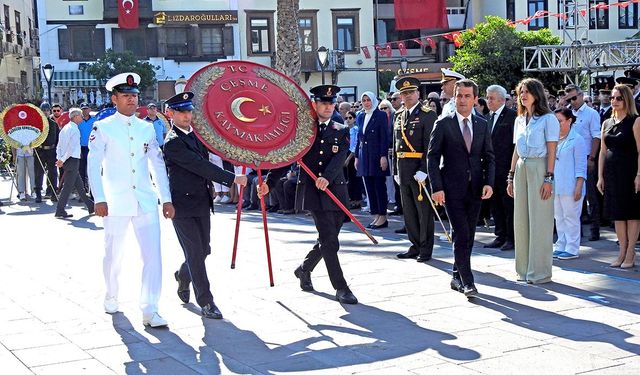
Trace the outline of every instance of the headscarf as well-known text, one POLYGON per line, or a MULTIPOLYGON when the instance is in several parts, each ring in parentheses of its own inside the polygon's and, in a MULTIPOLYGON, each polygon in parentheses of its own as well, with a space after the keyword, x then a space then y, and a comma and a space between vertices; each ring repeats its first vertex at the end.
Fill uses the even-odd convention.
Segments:
POLYGON ((361 94, 360 99, 361 103, 363 97, 366 96, 371 100, 372 104, 371 110, 367 111, 364 112, 368 113, 373 112, 378 106, 378 100, 376 96, 373 92, 369 91, 366 91, 361 94))

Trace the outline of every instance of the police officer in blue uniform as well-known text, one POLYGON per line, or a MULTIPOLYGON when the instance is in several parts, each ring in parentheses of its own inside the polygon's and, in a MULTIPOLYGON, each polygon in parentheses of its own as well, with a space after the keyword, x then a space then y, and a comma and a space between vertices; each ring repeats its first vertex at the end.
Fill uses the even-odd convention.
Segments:
POLYGON ((208 151, 201 141, 197 138, 191 126, 193 106, 192 100, 194 93, 184 92, 176 95, 166 101, 169 114, 172 119, 172 128, 166 136, 163 152, 168 171, 171 196, 175 211, 173 225, 185 256, 185 261, 174 275, 178 283, 178 295, 182 302, 188 303, 190 296, 189 284, 192 282, 196 300, 204 317, 214 319, 222 319, 222 314, 214 302, 205 266, 205 259, 210 253, 210 216, 213 211, 212 181, 231 187, 233 183, 245 186, 247 178, 243 175, 237 176, 209 162, 208 151))
MULTIPOLYGON (((301 159, 319 179, 315 181, 301 168, 299 183, 302 189, 303 208, 311 212, 318 234, 317 241, 302 263, 293 273, 299 279, 301 290, 308 291, 314 290, 311 280, 311 273, 322 258, 324 259, 332 285, 336 292, 336 298, 339 302, 347 304, 357 304, 357 299, 349 288, 343 274, 338 257, 339 243, 338 237, 345 215, 324 191, 328 188, 344 205, 348 205, 348 193, 347 184, 343 171, 343 166, 349 151, 349 128, 331 119, 333 112, 339 87, 334 85, 321 85, 311 89, 315 101, 317 116, 317 135, 311 148, 301 159)), ((273 170, 268 174, 267 181, 258 188, 259 196, 264 196, 287 171, 288 167, 273 170)))

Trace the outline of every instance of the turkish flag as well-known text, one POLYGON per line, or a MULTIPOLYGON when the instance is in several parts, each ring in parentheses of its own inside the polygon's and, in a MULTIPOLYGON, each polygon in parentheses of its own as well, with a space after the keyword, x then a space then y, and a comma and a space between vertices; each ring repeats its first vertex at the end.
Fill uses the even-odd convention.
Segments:
POLYGON ((138 0, 118 0, 118 27, 125 29, 137 29, 139 25, 138 4, 138 0))
POLYGON ((446 11, 446 0, 394 0, 394 7, 397 30, 428 29, 449 29, 446 11))

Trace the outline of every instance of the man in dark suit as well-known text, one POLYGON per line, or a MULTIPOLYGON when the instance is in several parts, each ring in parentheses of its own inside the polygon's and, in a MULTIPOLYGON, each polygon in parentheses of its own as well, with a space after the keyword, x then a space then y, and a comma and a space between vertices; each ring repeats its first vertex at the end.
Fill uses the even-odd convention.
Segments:
POLYGON ((514 250, 514 227, 513 223, 514 207, 513 199, 506 192, 507 178, 510 168, 514 150, 514 123, 517 116, 517 112, 505 106, 507 93, 506 89, 498 85, 492 85, 487 88, 487 104, 491 112, 488 121, 488 127, 490 131, 495 158, 495 185, 490 202, 491 210, 495 223, 495 232, 496 238, 490 243, 483 247, 488 248, 499 248, 503 250, 514 250))
POLYGON ((40 106, 41 110, 46 114, 49 129, 47 137, 43 143, 35 149, 36 153, 35 170, 35 185, 34 190, 36 193, 36 203, 41 203, 43 195, 42 191, 43 182, 46 171, 47 178, 45 182, 46 188, 45 195, 49 195, 52 201, 57 201, 56 192, 57 191, 58 169, 55 164, 56 162, 56 147, 58 142, 59 130, 57 123, 50 117, 51 113, 51 105, 47 102, 43 102, 40 106))
POLYGON ((476 224, 481 206, 481 200, 490 198, 493 192, 495 164, 490 132, 484 119, 472 114, 473 107, 478 95, 478 87, 472 80, 464 79, 455 83, 456 113, 436 121, 431 136, 428 152, 428 173, 432 188, 432 199, 438 205, 444 204, 454 233, 455 231, 453 277, 450 288, 463 293, 469 298, 478 294, 471 269, 470 258, 474 240, 476 224))
MULTIPOLYGON (((347 304, 357 304, 357 299, 349 288, 343 274, 338 257, 339 243, 338 235, 343 224, 344 214, 323 190, 329 189, 344 205, 348 204, 347 183, 342 169, 349 150, 349 128, 332 120, 331 119, 337 94, 341 88, 333 85, 321 85, 311 89, 314 98, 317 115, 317 135, 311 148, 301 159, 319 179, 315 181, 301 168, 299 184, 302 189, 303 209, 310 211, 318 232, 317 241, 300 266, 293 273, 300 280, 301 290, 308 291, 314 290, 311 280, 311 273, 322 258, 324 259, 332 285, 336 292, 336 298, 339 302, 347 304)), ((277 180, 288 171, 288 166, 270 171, 265 184, 258 186, 258 196, 264 196, 274 187, 277 180)))
POLYGON ((167 100, 168 113, 172 120, 172 128, 167 135, 164 147, 164 156, 168 170, 171 197, 175 210, 173 225, 185 256, 185 261, 174 275, 178 283, 178 295, 182 302, 188 303, 190 295, 189 285, 192 281, 197 303, 201 308, 202 315, 207 318, 222 319, 222 314, 214 302, 205 266, 205 259, 210 253, 210 215, 213 210, 212 180, 229 187, 233 184, 245 185, 247 178, 242 175, 237 176, 209 162, 208 151, 202 143, 195 135, 191 126, 193 106, 192 101, 194 94, 190 92, 183 92, 167 100))
POLYGON ((415 78, 407 77, 398 80, 396 86, 405 104, 403 108, 396 112, 393 131, 394 135, 393 142, 394 146, 395 176, 399 186, 404 214, 405 225, 411 245, 407 252, 396 254, 399 259, 416 258, 418 262, 425 262, 431 259, 434 242, 434 213, 427 199, 421 198, 426 192, 422 189, 427 183, 427 163, 426 154, 433 125, 438 117, 436 113, 420 103, 418 89, 421 83, 415 78))

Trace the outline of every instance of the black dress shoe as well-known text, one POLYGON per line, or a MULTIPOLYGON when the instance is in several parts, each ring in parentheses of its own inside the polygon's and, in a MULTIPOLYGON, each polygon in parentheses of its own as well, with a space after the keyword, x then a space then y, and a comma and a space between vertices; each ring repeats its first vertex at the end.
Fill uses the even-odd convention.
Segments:
POLYGON ((388 215, 391 216, 399 216, 403 215, 403 212, 401 211, 396 210, 389 212, 388 215))
POLYGON ((349 304, 357 304, 358 302, 357 298, 355 296, 350 290, 348 287, 346 288, 340 289, 336 291, 336 301, 337 299, 340 303, 349 304))
POLYGON ((189 283, 190 282, 181 280, 179 276, 179 270, 174 273, 175 278, 178 283, 178 287, 177 292, 179 299, 185 304, 189 302, 190 296, 190 292, 189 283))
POLYGON ((372 229, 376 229, 387 228, 389 223, 388 220, 383 223, 383 224, 376 225, 372 225, 368 228, 372 229))
POLYGON ((58 198, 54 195, 53 194, 50 198, 50 201, 53 202, 57 202, 58 200, 58 198))
POLYGON ((294 271, 294 275, 300 280, 300 288, 304 291, 314 291, 314 290, 311 279, 311 273, 307 271, 304 271, 300 266, 294 271))
POLYGON ((73 214, 70 214, 65 212, 63 213, 59 213, 61 214, 56 213, 55 216, 56 218, 60 218, 63 219, 73 217, 73 214))
POLYGON ((42 201, 42 197, 40 192, 39 191, 37 192, 36 193, 35 203, 41 203, 42 201))
POLYGON ((279 210, 279 206, 275 205, 277 206, 273 206, 268 209, 267 212, 271 213, 278 212, 279 210))
POLYGON ((468 299, 469 298, 475 297, 478 293, 477 289, 473 283, 472 283, 464 286, 462 291, 468 299))
POLYGON ((452 278, 450 285, 451 289, 458 292, 463 293, 463 288, 460 280, 455 278, 452 278))
POLYGON ((505 244, 505 240, 497 239, 496 237, 491 243, 487 244, 484 245, 484 248, 500 248, 505 244))
POLYGON ((499 248, 503 251, 507 251, 514 250, 515 248, 514 243, 511 241, 507 241, 499 248))
POLYGON ((222 313, 220 311, 217 307, 213 302, 211 302, 203 307, 201 311, 202 315, 206 318, 213 319, 222 319, 223 317, 222 313))
POLYGON ((599 233, 591 233, 590 238, 589 236, 589 241, 596 241, 600 240, 600 236, 599 233))
POLYGON ((427 255, 421 254, 416 258, 417 262, 423 263, 429 261, 431 258, 432 257, 427 255))
POLYGON ((410 250, 404 253, 400 253, 395 256, 400 259, 416 259, 418 256, 419 254, 416 250, 415 252, 410 250))
POLYGON ((403 228, 397 229, 393 232, 400 234, 406 234, 407 232, 407 230, 405 226, 401 227, 403 228))

